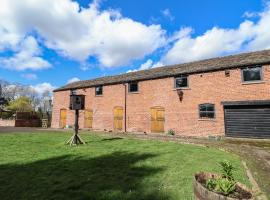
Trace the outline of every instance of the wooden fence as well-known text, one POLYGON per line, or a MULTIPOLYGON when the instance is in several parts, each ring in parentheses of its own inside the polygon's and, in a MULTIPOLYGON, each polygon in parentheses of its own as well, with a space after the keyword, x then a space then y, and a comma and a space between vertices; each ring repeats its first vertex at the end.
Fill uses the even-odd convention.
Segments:
POLYGON ((38 115, 34 112, 16 112, 15 127, 40 127, 41 125, 41 121, 38 115))

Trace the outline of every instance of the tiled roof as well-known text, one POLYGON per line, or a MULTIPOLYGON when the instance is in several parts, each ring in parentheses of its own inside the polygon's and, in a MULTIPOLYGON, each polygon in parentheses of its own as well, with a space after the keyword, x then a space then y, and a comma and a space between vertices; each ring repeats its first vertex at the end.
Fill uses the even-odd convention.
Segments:
POLYGON ((127 73, 113 76, 107 76, 99 78, 88 80, 80 81, 68 84, 53 91, 60 91, 92 87, 102 85, 107 85, 123 83, 127 82, 153 79, 169 77, 175 76, 181 74, 187 74, 207 72, 227 69, 247 66, 251 65, 268 64, 270 63, 270 50, 264 50, 260 51, 228 56, 209 59, 187 63, 167 66, 134 72, 127 73))

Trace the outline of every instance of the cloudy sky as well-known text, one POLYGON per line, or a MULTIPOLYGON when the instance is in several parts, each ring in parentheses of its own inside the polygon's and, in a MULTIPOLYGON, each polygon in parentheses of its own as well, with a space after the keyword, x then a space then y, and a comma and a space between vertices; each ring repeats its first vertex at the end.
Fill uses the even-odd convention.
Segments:
POLYGON ((0 79, 31 85, 38 89, 55 88, 73 81, 89 79, 107 75, 111 75, 161 66, 250 51, 265 49, 270 49, 270 1, 262 0, 206 0, 202 1, 192 0, 96 0, 92 1, 86 0, 72 1, 68 0, 0 0, 0 79))

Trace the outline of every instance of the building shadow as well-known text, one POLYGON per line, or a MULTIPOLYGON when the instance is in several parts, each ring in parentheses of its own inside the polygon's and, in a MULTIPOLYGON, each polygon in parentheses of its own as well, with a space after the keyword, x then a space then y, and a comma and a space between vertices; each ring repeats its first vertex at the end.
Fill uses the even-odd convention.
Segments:
POLYGON ((1 200, 9 199, 25 199, 29 200, 33 199, 47 199, 98 200, 158 200, 165 200, 170 198, 167 195, 160 192, 158 187, 152 187, 159 184, 153 182, 154 178, 149 182, 148 178, 162 171, 164 169, 146 166, 140 162, 156 156, 152 154, 142 154, 119 152, 114 153, 92 158, 78 157, 70 155, 48 159, 20 165, 14 164, 0 165, 0 194, 1 200))

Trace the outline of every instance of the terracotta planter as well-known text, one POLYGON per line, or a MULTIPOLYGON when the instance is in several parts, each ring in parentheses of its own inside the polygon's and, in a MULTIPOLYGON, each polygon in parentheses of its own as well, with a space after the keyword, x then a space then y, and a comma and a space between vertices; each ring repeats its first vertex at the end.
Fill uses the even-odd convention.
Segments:
MULTIPOLYGON (((240 198, 235 198, 227 197, 221 194, 216 193, 208 190, 202 183, 202 178, 203 176, 204 180, 207 180, 211 178, 218 178, 219 176, 219 175, 211 173, 205 173, 203 172, 195 174, 194 178, 194 182, 193 186, 194 188, 194 192, 195 200, 236 200, 240 198)), ((243 191, 246 192, 246 198, 242 198, 242 200, 252 200, 254 199, 251 191, 246 187, 240 183, 237 183, 236 186, 238 189, 243 191)))

